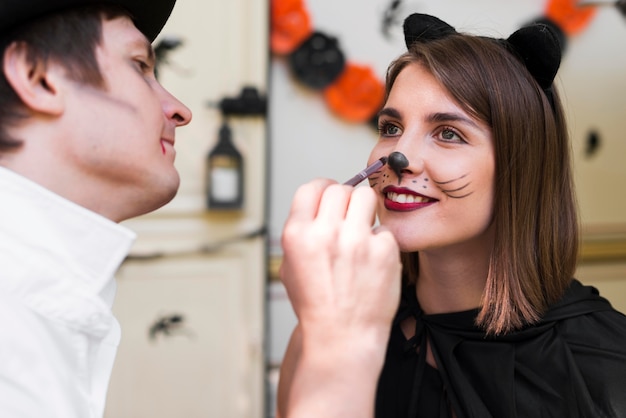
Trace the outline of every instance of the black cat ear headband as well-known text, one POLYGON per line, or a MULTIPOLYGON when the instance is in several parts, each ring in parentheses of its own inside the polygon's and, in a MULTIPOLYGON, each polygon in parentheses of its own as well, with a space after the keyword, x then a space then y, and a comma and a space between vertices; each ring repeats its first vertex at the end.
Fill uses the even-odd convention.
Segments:
MULTIPOLYGON (((552 84, 560 65, 563 48, 562 33, 559 33, 559 27, 547 23, 536 23, 525 26, 516 31, 505 40, 497 40, 505 45, 507 49, 517 55, 544 91, 553 107, 552 84)), ((415 42, 426 42, 445 37, 457 32, 452 26, 433 16, 415 13, 406 18, 404 25, 405 42, 408 49, 415 42)))

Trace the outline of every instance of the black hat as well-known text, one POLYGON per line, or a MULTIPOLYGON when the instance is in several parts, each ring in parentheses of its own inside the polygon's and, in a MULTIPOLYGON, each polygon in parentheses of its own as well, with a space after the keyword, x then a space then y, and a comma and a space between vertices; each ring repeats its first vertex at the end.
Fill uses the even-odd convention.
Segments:
POLYGON ((170 15, 176 0, 0 0, 0 34, 18 25, 50 13, 73 7, 101 3, 108 3, 120 5, 129 11, 137 28, 152 42, 160 32, 170 15))

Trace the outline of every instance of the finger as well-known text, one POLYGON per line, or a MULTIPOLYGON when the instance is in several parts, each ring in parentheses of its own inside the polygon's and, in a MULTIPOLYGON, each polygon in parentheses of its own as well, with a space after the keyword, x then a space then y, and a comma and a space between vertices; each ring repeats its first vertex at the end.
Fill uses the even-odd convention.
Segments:
POLYGON ((375 192, 372 189, 364 187, 359 187, 354 190, 351 196, 346 215, 346 222, 351 225, 366 226, 371 227, 374 223, 376 212, 376 204, 377 200, 375 192))
POLYGON ((337 184, 338 185, 332 185, 326 188, 321 199, 317 216, 317 219, 322 222, 326 222, 333 225, 341 221, 345 218, 346 212, 351 194, 355 190, 351 187, 337 184))
POLYGON ((387 248, 391 253, 400 253, 399 245, 394 235, 388 228, 384 226, 379 225, 371 229, 372 235, 372 241, 379 245, 383 246, 383 248, 387 248))
POLYGON ((372 229, 372 233, 374 234, 385 233, 389 232, 391 234, 390 230, 385 226, 383 225, 378 225, 372 229))
POLYGON ((299 187, 294 195, 288 219, 292 221, 309 221, 314 219, 317 215, 321 199, 325 189, 330 185, 337 182, 327 179, 316 179, 299 187))

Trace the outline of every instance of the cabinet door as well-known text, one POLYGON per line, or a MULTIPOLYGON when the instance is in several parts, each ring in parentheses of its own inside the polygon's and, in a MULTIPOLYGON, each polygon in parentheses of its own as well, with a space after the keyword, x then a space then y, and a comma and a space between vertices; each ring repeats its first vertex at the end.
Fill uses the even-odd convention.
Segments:
POLYGON ((261 239, 256 243, 247 243, 231 250, 210 256, 185 257, 146 262, 134 261, 125 263, 118 273, 118 293, 114 309, 122 327, 122 339, 110 385, 106 415, 111 418, 222 417, 263 417, 264 369, 262 335, 263 304, 258 294, 262 292, 254 278, 258 271, 264 269, 263 259, 253 255, 252 247, 262 248, 261 239))

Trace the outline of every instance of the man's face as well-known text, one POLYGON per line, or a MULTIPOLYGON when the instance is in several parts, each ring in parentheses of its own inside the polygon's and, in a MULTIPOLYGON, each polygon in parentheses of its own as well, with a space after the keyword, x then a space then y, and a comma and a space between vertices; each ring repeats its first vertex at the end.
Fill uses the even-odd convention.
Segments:
MULTIPOLYGON (((101 198, 115 200, 120 213, 102 213, 113 220, 119 221, 154 210, 167 203, 175 196, 180 180, 174 165, 175 153, 175 128, 190 123, 191 112, 159 84, 154 75, 154 61, 151 45, 127 17, 103 21, 102 44, 96 48, 96 55, 106 86, 102 89, 73 82, 67 96, 67 114, 71 123, 71 138, 64 142, 66 159, 78 172, 78 183, 104 190, 101 198)), ((109 202, 91 202, 87 205, 97 211, 99 206, 109 206, 109 202)))

